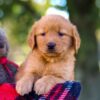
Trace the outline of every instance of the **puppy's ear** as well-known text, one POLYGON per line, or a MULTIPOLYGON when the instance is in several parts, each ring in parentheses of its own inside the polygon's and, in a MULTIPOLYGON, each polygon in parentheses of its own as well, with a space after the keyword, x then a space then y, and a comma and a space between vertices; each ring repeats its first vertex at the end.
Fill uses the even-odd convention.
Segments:
POLYGON ((28 41, 29 46, 33 49, 36 47, 36 37, 35 33, 36 27, 36 22, 32 27, 31 32, 29 33, 27 41, 28 41))
POLYGON ((6 36, 3 36, 5 37, 1 37, 4 39, 6 52, 5 53, 7 57, 9 50, 9 44, 8 40, 6 36))
POLYGON ((75 53, 77 53, 79 48, 80 48, 80 42, 81 42, 79 34, 75 25, 73 25, 73 30, 72 35, 73 33, 73 38, 74 42, 73 40, 74 44, 75 53))
POLYGON ((7 40, 6 45, 6 53, 8 56, 9 49, 9 45, 7 40))

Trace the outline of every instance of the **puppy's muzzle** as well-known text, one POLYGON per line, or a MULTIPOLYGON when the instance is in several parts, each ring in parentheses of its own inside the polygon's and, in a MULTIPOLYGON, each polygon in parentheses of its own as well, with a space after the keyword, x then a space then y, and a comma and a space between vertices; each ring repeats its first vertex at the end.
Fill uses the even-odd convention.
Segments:
POLYGON ((50 52, 54 52, 55 50, 56 44, 53 42, 49 42, 47 45, 49 53, 50 52))

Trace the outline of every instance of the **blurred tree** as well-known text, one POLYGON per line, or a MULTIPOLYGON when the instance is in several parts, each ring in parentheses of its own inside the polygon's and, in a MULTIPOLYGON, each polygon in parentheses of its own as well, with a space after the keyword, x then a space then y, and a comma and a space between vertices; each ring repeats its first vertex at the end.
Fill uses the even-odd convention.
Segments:
POLYGON ((100 79, 98 80, 99 74, 99 68, 97 64, 98 64, 97 53, 97 43, 96 36, 95 34, 98 27, 98 22, 100 22, 99 15, 99 10, 95 4, 96 0, 67 0, 68 4, 68 10, 70 14, 70 19, 78 28, 81 38, 81 46, 80 53, 78 57, 79 60, 77 66, 81 73, 79 75, 81 74, 82 77, 81 78, 83 86, 81 99, 79 100, 100 100, 100 96, 98 94, 100 89, 100 85, 98 85, 98 82, 100 83, 100 79))
POLYGON ((26 36, 29 28, 32 24, 34 21, 35 20, 40 17, 40 14, 35 10, 33 6, 31 6, 30 1, 30 0, 29 1, 25 0, 8 0, 10 1, 6 0, 0 0, 0 21, 2 25, 2 26, 6 26, 7 28, 11 28, 11 38, 15 38, 16 35, 17 40, 16 38, 16 42, 17 44, 19 40, 19 43, 23 42, 21 43, 25 42, 26 36), (9 27, 9 24, 13 26, 9 27))

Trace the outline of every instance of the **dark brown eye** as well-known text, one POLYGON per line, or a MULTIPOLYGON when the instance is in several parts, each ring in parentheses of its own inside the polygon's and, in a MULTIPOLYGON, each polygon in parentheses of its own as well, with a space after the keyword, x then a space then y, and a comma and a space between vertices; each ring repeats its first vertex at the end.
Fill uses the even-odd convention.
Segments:
POLYGON ((64 33, 60 32, 58 32, 58 35, 62 37, 63 35, 64 37, 64 33))
POLYGON ((44 33, 41 33, 41 36, 45 36, 46 35, 45 31, 44 33))

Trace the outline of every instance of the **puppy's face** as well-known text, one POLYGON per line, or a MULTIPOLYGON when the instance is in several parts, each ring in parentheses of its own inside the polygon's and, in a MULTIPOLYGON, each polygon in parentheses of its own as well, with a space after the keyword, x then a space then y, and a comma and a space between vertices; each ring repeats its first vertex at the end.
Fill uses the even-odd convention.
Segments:
POLYGON ((29 36, 28 40, 29 44, 31 47, 32 48, 37 48, 41 53, 46 55, 47 56, 56 56, 66 52, 69 52, 69 50, 76 51, 77 51, 80 45, 80 39, 77 31, 75 27, 68 21, 62 17, 61 16, 53 15, 43 16, 38 22, 37 21, 33 27, 32 31, 29 36))
POLYGON ((38 29, 39 32, 41 29, 41 33, 40 31, 39 34, 36 35, 37 39, 37 46, 40 51, 44 54, 48 56, 56 56, 66 51, 71 47, 72 43, 72 38, 68 35, 64 33, 63 34, 63 29, 58 27, 60 26, 60 25, 58 22, 55 26, 53 22, 51 26, 50 23, 50 21, 46 22, 48 23, 48 27, 47 24, 41 27, 39 31, 38 29))
POLYGON ((0 33, 0 57, 6 55, 7 55, 9 47, 8 48, 8 43, 6 37, 1 35, 0 33))

